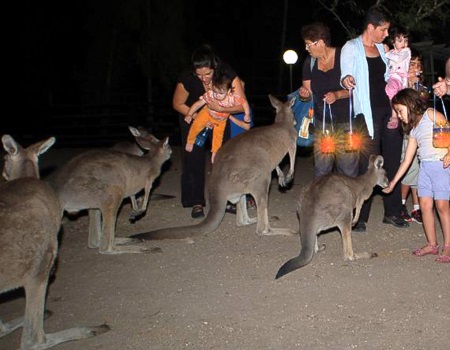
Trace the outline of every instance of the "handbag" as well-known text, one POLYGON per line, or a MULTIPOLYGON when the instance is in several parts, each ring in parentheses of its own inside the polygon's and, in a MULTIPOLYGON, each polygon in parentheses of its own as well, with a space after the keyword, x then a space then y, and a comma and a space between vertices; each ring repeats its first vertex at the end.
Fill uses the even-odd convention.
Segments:
POLYGON ((295 118, 296 123, 295 127, 298 135, 297 141, 297 145, 301 147, 309 147, 313 146, 314 140, 314 129, 313 131, 314 119, 313 101, 312 97, 309 101, 302 101, 299 94, 298 90, 293 92, 288 95, 288 101, 295 97, 295 101, 292 108, 295 118))
POLYGON ((443 110, 445 117, 446 121, 443 125, 438 125, 436 121, 436 95, 434 95, 433 98, 434 109, 433 110, 434 115, 433 116, 433 126, 432 143, 433 147, 438 148, 448 148, 450 145, 450 126, 448 122, 447 114, 443 100, 441 99, 443 110))

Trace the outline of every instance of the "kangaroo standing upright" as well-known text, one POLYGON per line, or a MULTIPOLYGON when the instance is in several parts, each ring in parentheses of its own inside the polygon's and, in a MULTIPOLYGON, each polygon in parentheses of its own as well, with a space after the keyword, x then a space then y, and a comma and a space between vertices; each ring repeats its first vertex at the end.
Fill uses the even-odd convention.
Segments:
POLYGON ((219 225, 224 217, 227 201, 237 204, 237 225, 239 226, 257 223, 256 231, 257 235, 287 235, 296 233, 291 230, 283 228, 272 228, 269 223, 268 214, 268 194, 271 181, 272 170, 276 169, 279 179, 279 185, 284 186, 293 179, 295 162, 297 133, 294 126, 295 120, 292 110, 294 99, 284 103, 269 95, 272 106, 276 109, 276 116, 273 124, 252 129, 229 140, 221 147, 217 153, 208 182, 209 203, 210 207, 206 217, 200 224, 190 226, 167 228, 143 233, 135 234, 129 237, 143 239, 179 239, 206 234, 215 230, 219 225), (251 219, 248 215, 245 194, 250 194, 254 197, 257 207, 257 217, 251 219), (288 152, 290 160, 290 168, 286 178, 278 165, 288 152))
POLYGON ((104 254, 135 253, 147 252, 142 246, 118 246, 116 245, 131 242, 129 238, 120 239, 115 237, 117 215, 123 199, 135 195, 143 189, 145 193, 140 208, 134 202, 131 218, 137 217, 146 211, 152 185, 155 179, 160 175, 162 164, 171 157, 171 149, 166 138, 163 142, 147 135, 142 136, 138 133, 135 137, 138 144, 148 152, 140 156, 114 150, 93 150, 85 152, 77 156, 66 164, 55 177, 55 187, 63 209, 70 213, 75 213, 81 210, 88 209, 89 215, 89 234, 88 247, 93 248, 99 248, 99 252, 104 254))
POLYGON ((0 338, 23 326, 21 341, 21 350, 30 349, 47 349, 64 342, 87 338, 109 331, 109 326, 81 327, 67 329, 56 333, 44 334, 44 311, 47 286, 50 272, 57 255, 58 245, 57 236, 61 225, 62 211, 57 197, 49 185, 39 179, 38 156, 46 151, 56 141, 53 137, 30 146, 24 150, 9 134, 2 137, 3 146, 7 153, 3 170, 3 176, 9 181, 0 184, 0 293, 24 286, 26 299, 25 316, 6 323, 0 322, 0 338))
POLYGON ((383 157, 372 155, 370 158, 368 171, 364 174, 354 178, 340 174, 331 174, 323 176, 315 180, 302 191, 297 209, 301 241, 301 251, 299 256, 288 261, 277 271, 276 280, 286 274, 309 264, 318 248, 317 241, 317 235, 323 231, 335 227, 339 228, 342 237, 344 260, 353 260, 378 256, 367 252, 353 253, 351 233, 352 227, 358 220, 363 202, 369 198, 375 186, 387 187, 389 183, 383 165, 383 157), (356 208, 354 218, 352 212, 356 208))

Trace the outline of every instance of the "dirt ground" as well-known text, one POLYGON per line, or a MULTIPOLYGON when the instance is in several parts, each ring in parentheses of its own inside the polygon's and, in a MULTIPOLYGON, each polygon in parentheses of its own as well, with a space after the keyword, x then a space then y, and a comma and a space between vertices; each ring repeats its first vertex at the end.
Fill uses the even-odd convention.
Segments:
MULTIPOLYGON (((448 348, 450 323, 450 265, 436 263, 431 256, 419 258, 410 255, 413 249, 424 244, 425 239, 421 225, 414 223, 407 229, 399 229, 382 223, 382 196, 375 196, 367 233, 353 233, 354 250, 378 252, 379 258, 344 263, 340 236, 337 230, 321 235, 318 241, 327 245, 326 250, 315 255, 311 264, 278 280, 273 279, 277 271, 284 262, 298 254, 300 245, 298 236, 256 236, 254 226, 236 227, 234 215, 227 213, 219 229, 205 237, 195 239, 192 244, 181 241, 144 242, 144 246, 161 248, 161 253, 118 255, 103 255, 87 247, 87 215, 82 215, 75 219, 64 218, 62 239, 57 267, 48 290, 47 308, 53 311, 53 316, 46 320, 46 332, 53 332, 78 325, 109 324, 112 330, 95 338, 59 345, 58 350, 189 349, 309 349, 313 350, 386 349, 431 350, 448 348)), ((180 148, 174 148, 174 154, 154 193, 176 196, 165 201, 153 195, 145 217, 132 225, 128 220, 130 205, 126 202, 118 219, 117 237, 162 227, 196 223, 190 216, 190 210, 180 206, 180 148)), ((273 226, 297 228, 296 203, 301 187, 312 179, 312 157, 298 156, 294 186, 287 192, 281 193, 274 179, 270 191, 269 215, 274 217, 273 226)), ((0 317, 6 320, 22 315, 24 308, 23 294, 20 290, 2 295, 0 299, 0 317)), ((41 169, 51 175, 53 169, 73 155, 74 151, 55 148, 41 156, 41 169)), ((0 349, 18 349, 20 330, 0 340, 0 349)), ((438 238, 443 240, 439 229, 438 238)))

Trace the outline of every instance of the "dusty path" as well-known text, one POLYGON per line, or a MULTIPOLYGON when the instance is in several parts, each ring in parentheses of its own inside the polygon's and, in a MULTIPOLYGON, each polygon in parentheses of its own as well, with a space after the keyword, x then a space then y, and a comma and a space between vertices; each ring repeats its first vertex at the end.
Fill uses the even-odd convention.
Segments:
MULTIPOLYGON (((348 263, 342 260, 341 240, 337 230, 320 236, 319 242, 327 244, 327 249, 315 256, 311 264, 276 281, 274 277, 281 264, 299 253, 299 237, 257 237, 254 226, 236 228, 234 215, 227 214, 219 229, 207 237, 196 239, 193 244, 177 241, 150 242, 145 245, 162 248, 162 253, 108 256, 87 248, 87 215, 82 215, 76 220, 64 219, 64 231, 56 274, 50 286, 47 307, 55 313, 46 322, 46 330, 51 332, 76 325, 93 325, 105 322, 113 328, 109 333, 91 339, 60 345, 57 350, 190 349, 306 349, 311 350, 384 349, 433 350, 448 348, 450 317, 450 265, 435 263, 433 257, 415 258, 409 251, 425 242, 421 225, 413 223, 409 229, 398 229, 382 223, 382 197, 375 197, 367 234, 353 234, 354 249, 378 252, 379 258, 348 263)), ((129 205, 124 206, 119 219, 118 236, 159 227, 191 223, 190 210, 181 208, 179 201, 179 149, 175 148, 171 168, 163 174, 155 193, 175 195, 174 199, 160 200, 152 199, 146 216, 134 225, 128 223, 129 205)), ((296 199, 301 187, 312 178, 312 158, 297 157, 295 186, 285 193, 279 192, 276 180, 272 183, 268 213, 279 218, 273 225, 297 228, 296 199)), ((0 296, 0 317, 6 320, 22 314, 25 300, 16 292, 0 296)), ((42 168, 50 170, 69 157, 65 150, 52 149, 42 157, 42 168)), ((20 330, 0 340, 0 349, 17 349, 19 341, 20 330)))

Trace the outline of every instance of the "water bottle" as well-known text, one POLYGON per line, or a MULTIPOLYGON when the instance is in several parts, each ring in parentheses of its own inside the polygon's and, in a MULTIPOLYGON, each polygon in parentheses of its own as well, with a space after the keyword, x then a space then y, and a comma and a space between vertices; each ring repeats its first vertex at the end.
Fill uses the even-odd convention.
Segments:
POLYGON ((195 141, 195 145, 196 145, 200 147, 204 147, 203 146, 206 140, 211 132, 212 128, 211 128, 207 126, 198 134, 195 141))

